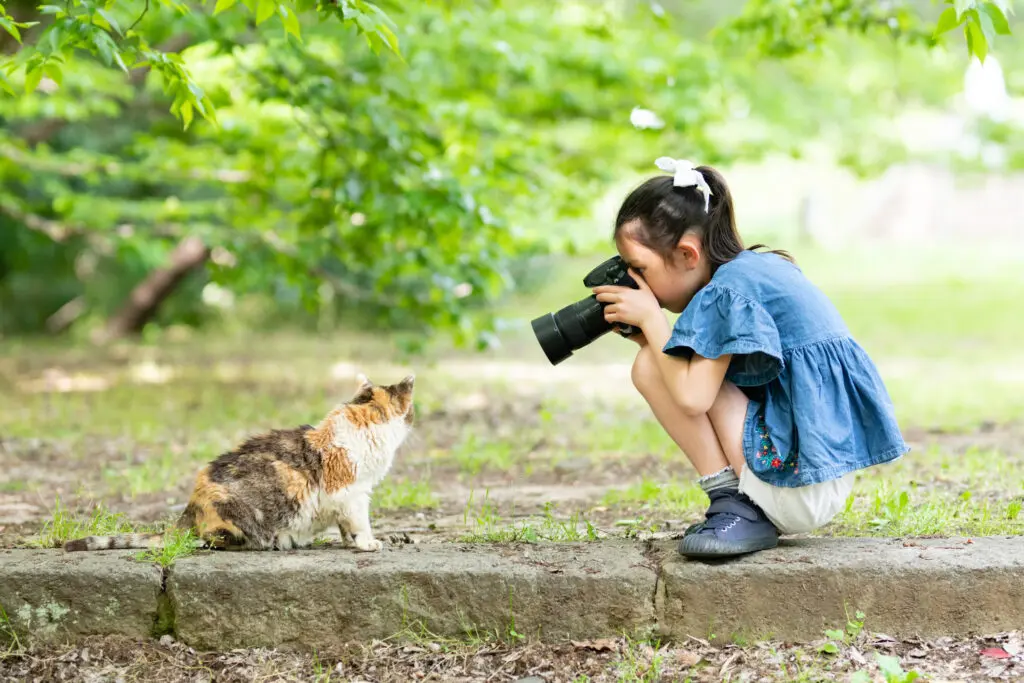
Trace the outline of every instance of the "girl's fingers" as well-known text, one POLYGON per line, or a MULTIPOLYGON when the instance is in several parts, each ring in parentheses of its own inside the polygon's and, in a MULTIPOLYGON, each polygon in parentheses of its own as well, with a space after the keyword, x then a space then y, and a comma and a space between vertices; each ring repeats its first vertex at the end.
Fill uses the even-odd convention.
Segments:
POLYGON ((601 292, 596 295, 596 299, 601 302, 611 302, 620 300, 620 294, 613 292, 601 292))

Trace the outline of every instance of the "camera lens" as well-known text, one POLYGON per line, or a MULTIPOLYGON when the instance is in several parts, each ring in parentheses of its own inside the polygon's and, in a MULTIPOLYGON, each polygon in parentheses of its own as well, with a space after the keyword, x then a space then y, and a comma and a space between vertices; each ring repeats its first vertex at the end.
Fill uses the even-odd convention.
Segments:
POLYGON ((534 319, 531 323, 534 333, 542 349, 551 363, 556 365, 572 355, 573 351, 579 350, 610 330, 612 326, 604 318, 604 306, 592 295, 559 310, 534 319))

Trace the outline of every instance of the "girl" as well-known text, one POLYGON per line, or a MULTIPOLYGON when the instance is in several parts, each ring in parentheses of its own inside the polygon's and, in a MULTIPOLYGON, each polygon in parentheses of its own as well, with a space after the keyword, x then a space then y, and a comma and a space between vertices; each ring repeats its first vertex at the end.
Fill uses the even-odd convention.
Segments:
POLYGON ((678 550, 687 557, 724 557, 776 547, 779 534, 806 533, 829 522, 844 506, 852 488, 856 470, 897 459, 909 450, 902 437, 888 393, 872 361, 852 337, 833 304, 805 277, 786 252, 745 249, 736 228, 731 195, 722 176, 712 168, 663 157, 655 164, 673 175, 651 177, 626 198, 615 221, 614 240, 640 289, 604 285, 593 290, 605 307, 606 320, 642 329, 633 339, 641 346, 632 367, 632 382, 650 406, 657 420, 691 461, 710 500, 705 521, 688 528, 678 550), (680 315, 671 327, 661 308, 680 315))

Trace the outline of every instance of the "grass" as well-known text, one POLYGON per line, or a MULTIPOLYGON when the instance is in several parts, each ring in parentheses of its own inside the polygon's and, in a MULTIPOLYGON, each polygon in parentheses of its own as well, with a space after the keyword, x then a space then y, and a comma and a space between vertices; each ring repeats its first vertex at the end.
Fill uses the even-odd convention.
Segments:
POLYGON ((373 497, 373 507, 377 510, 421 510, 437 508, 439 504, 439 499, 432 489, 429 480, 412 481, 405 479, 400 480, 386 479, 375 491, 373 497))
POLYGON ((131 533, 140 530, 124 513, 114 513, 105 508, 103 504, 97 504, 88 518, 83 519, 69 511, 58 496, 55 502, 54 510, 50 518, 46 520, 41 531, 29 544, 36 547, 50 548, 61 547, 66 541, 93 535, 105 535, 131 533))
MULTIPOLYGON (((627 381, 635 346, 613 338, 599 340, 556 369, 546 364, 528 328, 529 318, 587 295, 579 280, 600 255, 588 254, 551 263, 551 280, 540 292, 509 298, 499 312, 511 322, 500 349, 475 356, 440 350, 423 359, 403 359, 370 333, 300 334, 285 331, 253 341, 250 336, 157 337, 145 342, 96 349, 50 341, 0 340, 0 466, 18 477, 0 484, 0 496, 30 503, 59 494, 64 500, 41 530, 36 543, 53 545, 68 537, 130 528, 134 510, 145 504, 149 511, 184 500, 198 467, 253 433, 318 421, 336 403, 348 398, 356 369, 380 381, 393 381, 412 369, 417 375, 417 431, 373 496, 374 518, 409 526, 408 515, 456 518, 451 536, 481 542, 588 540, 650 528, 666 515, 697 519, 707 503, 692 470, 627 381), (578 485, 602 489, 585 500, 537 499, 517 504, 514 492, 521 486, 573 489, 578 485), (462 485, 481 490, 510 487, 502 502, 462 494, 462 485), (71 382, 59 390, 41 391, 39 381, 57 368, 71 382), (89 507, 80 490, 129 512, 116 514, 89 507)), ((929 428, 971 434, 980 424, 999 424, 1024 415, 1024 316, 1008 314, 1024 296, 1017 251, 874 248, 793 249, 802 268, 836 303, 860 343, 877 362, 893 398, 902 426, 920 436, 929 428)), ((1024 448, 1013 434, 989 444, 980 434, 958 443, 939 435, 895 464, 862 472, 846 511, 819 533, 841 535, 1019 534, 1024 522, 1024 448)))
POLYGON ((600 531, 578 511, 571 514, 566 518, 558 518, 554 513, 554 505, 546 502, 540 515, 532 515, 526 519, 506 523, 498 513, 497 508, 489 499, 486 493, 478 508, 473 509, 473 497, 472 493, 463 514, 463 522, 468 531, 459 537, 459 541, 474 543, 510 543, 521 542, 534 543, 542 541, 555 542, 571 542, 594 541, 600 538, 600 531))
POLYGON ((606 505, 616 505, 632 507, 638 506, 644 510, 655 510, 662 513, 691 514, 703 511, 708 506, 708 498, 699 485, 692 481, 685 482, 674 479, 662 482, 643 476, 641 480, 624 489, 610 490, 601 501, 606 505))

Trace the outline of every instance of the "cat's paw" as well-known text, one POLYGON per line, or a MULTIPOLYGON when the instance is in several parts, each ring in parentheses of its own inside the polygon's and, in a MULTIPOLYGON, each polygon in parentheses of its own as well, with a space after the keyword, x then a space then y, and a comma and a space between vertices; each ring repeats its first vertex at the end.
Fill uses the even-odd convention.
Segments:
POLYGON ((374 538, 362 535, 357 535, 354 540, 355 550, 363 552, 375 552, 380 551, 383 547, 383 542, 374 538))

